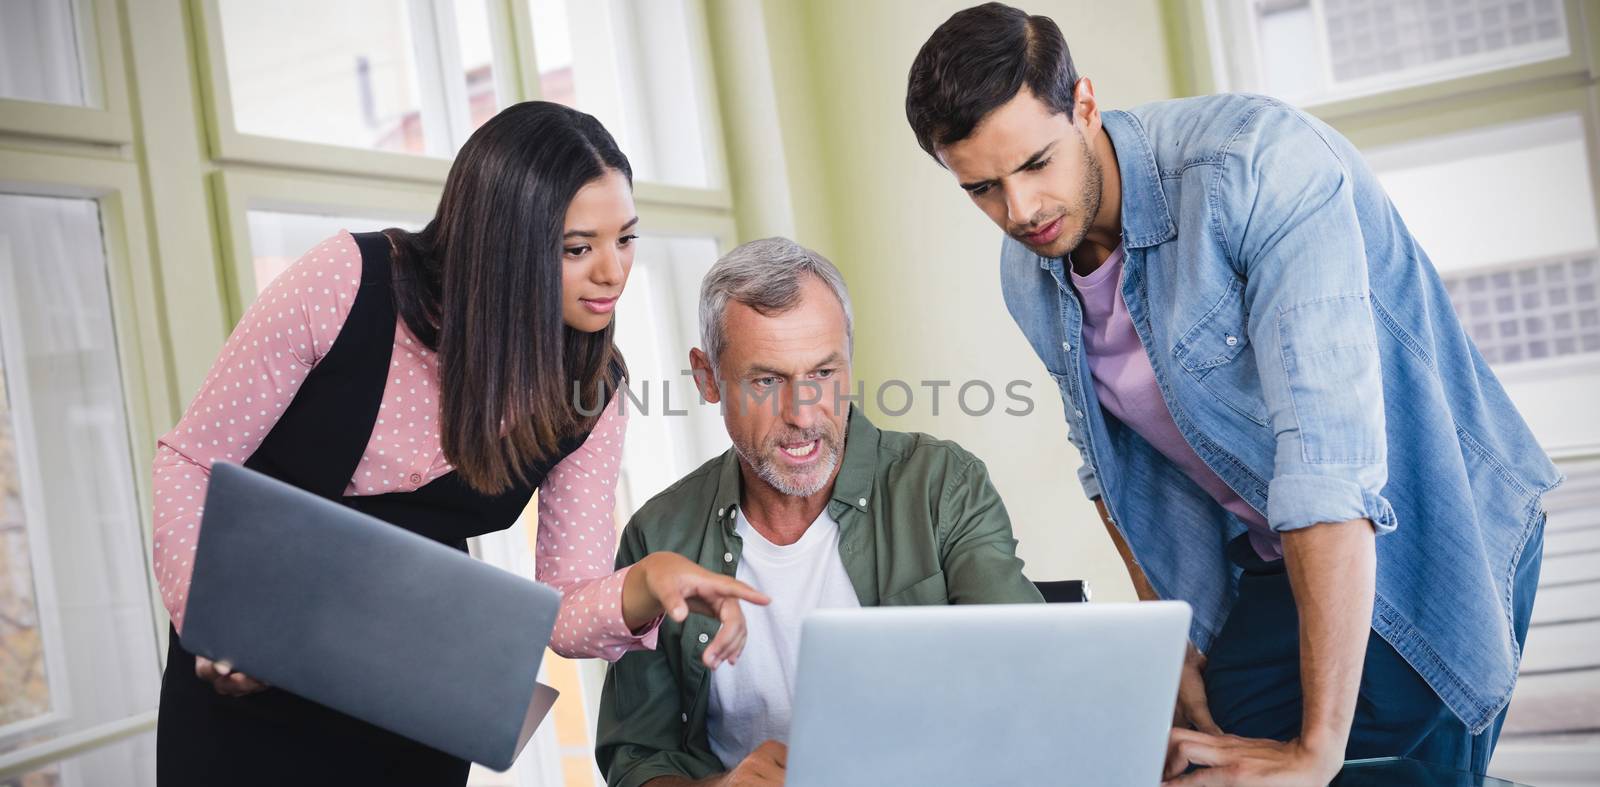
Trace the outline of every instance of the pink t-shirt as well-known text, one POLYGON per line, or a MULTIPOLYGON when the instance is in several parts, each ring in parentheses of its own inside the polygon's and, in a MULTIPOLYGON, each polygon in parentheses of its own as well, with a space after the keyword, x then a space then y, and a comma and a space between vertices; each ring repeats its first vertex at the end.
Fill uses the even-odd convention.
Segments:
MULTIPOLYGON (((177 425, 159 440, 153 468, 155 576, 174 625, 181 630, 210 466, 216 461, 245 462, 270 432, 311 370, 333 345, 352 306, 360 282, 361 256, 353 236, 342 231, 305 254, 261 292, 232 332, 195 398, 177 425)), ((562 656, 617 659, 630 649, 655 649, 658 623, 639 635, 629 630, 621 614, 622 585, 629 568, 611 571, 615 552, 614 496, 627 417, 620 394, 613 397, 584 443, 554 467, 539 488, 535 570, 537 578, 565 593, 550 646, 562 656)), ((374 430, 344 495, 357 496, 413 491, 454 470, 442 452, 438 427, 438 372, 434 355, 397 319, 391 367, 374 430)))
POLYGON ((1271 530, 1262 514, 1254 509, 1205 464, 1181 434, 1163 398, 1148 357, 1137 334, 1120 291, 1125 249, 1120 245, 1102 265, 1087 276, 1071 275, 1084 307, 1083 345, 1099 401, 1107 411, 1141 436, 1227 510, 1238 516, 1248 526, 1251 543, 1262 558, 1272 560, 1282 557, 1280 537, 1271 530))

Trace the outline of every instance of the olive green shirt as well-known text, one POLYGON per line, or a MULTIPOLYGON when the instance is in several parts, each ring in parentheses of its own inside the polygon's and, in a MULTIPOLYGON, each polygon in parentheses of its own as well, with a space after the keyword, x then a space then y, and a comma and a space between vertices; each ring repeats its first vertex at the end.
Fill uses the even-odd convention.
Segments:
MULTIPOLYGON (((1040 594, 1023 573, 1008 515, 981 461, 954 443, 919 434, 877 430, 857 408, 851 408, 842 460, 827 510, 838 525, 840 557, 862 606, 1042 602, 1040 594)), ((737 763, 721 763, 709 748, 706 725, 710 686, 709 672, 699 657, 720 626, 714 618, 691 613, 683 624, 664 618, 656 650, 630 652, 608 669, 599 708, 596 758, 610 785, 634 787, 664 775, 700 779, 727 770, 737 763)), ((646 503, 630 521, 622 536, 616 566, 629 566, 653 551, 674 551, 710 570, 734 577, 740 559, 742 540, 735 534, 735 511, 741 500, 741 473, 737 455, 730 448, 646 503)))

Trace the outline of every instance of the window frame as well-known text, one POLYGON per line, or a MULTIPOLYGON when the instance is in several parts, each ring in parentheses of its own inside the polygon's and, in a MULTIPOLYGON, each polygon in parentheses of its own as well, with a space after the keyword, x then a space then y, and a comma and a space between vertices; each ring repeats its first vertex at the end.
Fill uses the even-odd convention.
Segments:
MULTIPOLYGON (((1593 373, 1600 370, 1600 352, 1590 351, 1567 355, 1553 355, 1549 357, 1534 359, 1524 359, 1511 362, 1502 361, 1490 363, 1496 376, 1503 383, 1517 383, 1540 380, 1558 380, 1574 374, 1593 373)), ((1441 278, 1451 279, 1502 271, 1502 267, 1489 265, 1472 267, 1453 271, 1441 278)), ((1542 257, 1514 263, 1518 265, 1537 266, 1567 260, 1583 251, 1570 254, 1542 257)), ((1587 251, 1600 257, 1600 246, 1587 251)), ((1462 317, 1463 328, 1471 320, 1462 317)))
MULTIPOLYGON (((99 211, 112 325, 116 346, 130 464, 136 471, 146 468, 155 450, 156 424, 174 422, 179 412, 171 376, 172 367, 161 310, 161 289, 152 263, 140 174, 134 162, 46 152, 0 149, 0 193, 95 200, 99 211)), ((56 761, 156 729, 156 709, 63 734, 0 756, 0 779, 20 775, 56 761)), ((157 647, 154 657, 159 670, 150 678, 157 683, 165 656, 165 612, 150 560, 152 531, 150 476, 140 471, 132 485, 136 509, 132 522, 139 528, 147 596, 157 647)))
POLYGON ((228 296, 225 306, 229 325, 236 324, 259 292, 254 269, 254 256, 247 215, 254 209, 292 213, 329 214, 379 219, 410 218, 425 224, 432 217, 439 199, 440 187, 407 184, 383 185, 345 177, 295 175, 223 169, 210 176, 217 217, 224 281, 228 296))
POLYGON ((0 131, 31 136, 44 136, 76 142, 103 145, 125 145, 134 142, 127 74, 120 68, 124 61, 120 5, 113 0, 70 0, 79 37, 79 61, 87 95, 99 100, 100 106, 77 106, 0 97, 0 131))
MULTIPOLYGON (((712 67, 713 54, 704 0, 684 0, 688 15, 687 26, 692 39, 687 43, 698 55, 696 66, 696 90, 705 100, 699 105, 700 123, 705 135, 701 141, 707 151, 709 187, 703 188, 636 179, 635 201, 665 206, 692 206, 719 210, 731 214, 733 202, 729 185, 731 175, 721 119, 720 98, 712 67)), ((542 97, 538 57, 533 34, 535 23, 530 0, 494 0, 508 5, 510 13, 508 27, 513 49, 516 53, 517 76, 525 100, 537 100, 542 97)))
MULTIPOLYGON (((222 24, 221 0, 190 0, 194 20, 202 106, 212 158, 219 163, 248 163, 336 173, 442 183, 447 174, 456 149, 464 140, 465 86, 445 76, 446 56, 459 62, 453 0, 404 0, 410 19, 435 31, 434 37, 415 36, 412 62, 416 69, 421 102, 419 117, 429 127, 425 135, 430 152, 423 155, 374 150, 240 132, 235 121, 222 24), (463 101, 459 107, 452 104, 455 99, 463 101), (442 134, 445 148, 438 148, 442 134)), ((504 36, 494 35, 495 27, 509 24, 508 10, 501 0, 488 2, 498 103, 501 108, 517 101, 521 86, 501 75, 515 71, 515 57, 504 36)))
MULTIPOLYGON (((1445 98, 1491 93, 1503 88, 1534 83, 1571 84, 1590 72, 1589 58, 1598 43, 1594 13, 1577 0, 1561 0, 1566 16, 1567 55, 1506 66, 1488 66, 1455 76, 1439 78, 1410 77, 1387 89, 1366 86, 1371 78, 1362 81, 1365 86, 1349 94, 1337 94, 1296 106, 1330 123, 1340 119, 1414 110, 1418 105, 1445 98)), ((1180 56, 1172 61, 1177 85, 1193 90, 1203 86, 1205 93, 1234 90, 1231 84, 1228 51, 1236 45, 1253 45, 1253 40, 1239 39, 1237 27, 1229 29, 1218 3, 1251 3, 1255 0, 1173 0, 1175 16, 1199 23, 1169 28, 1174 38, 1186 38, 1177 46, 1180 56), (1196 70, 1187 77, 1176 74, 1183 67, 1196 70)), ((1253 18, 1244 24, 1255 27, 1253 18)))
MULTIPOLYGON (((254 164, 336 174, 443 184, 453 159, 355 148, 240 132, 234 121, 219 0, 192 0, 203 109, 212 157, 218 164, 254 164)), ((643 180, 634 183, 637 201, 663 205, 700 207, 732 212, 725 141, 723 137, 704 0, 685 0, 691 49, 699 54, 696 65, 697 92, 704 98, 698 109, 707 157, 709 187, 703 188, 643 180)), ((532 10, 528 0, 487 0, 499 106, 540 98, 539 68, 534 40, 532 10)), ((437 39, 444 47, 418 44, 417 60, 443 61, 456 46, 454 2, 469 0, 406 0, 414 18, 425 19, 439 30, 437 39)), ((424 95, 431 91, 447 96, 466 89, 450 78, 437 85, 439 69, 418 69, 424 95)), ((442 99, 444 106, 465 112, 465 103, 442 99)), ((464 128, 465 118, 449 121, 464 128)))
MULTIPOLYGON (((0 745, 38 729, 70 718, 72 703, 70 684, 66 679, 66 665, 47 521, 42 508, 43 483, 36 469, 39 465, 28 385, 14 383, 26 379, 26 361, 16 306, 11 300, 10 281, 0 281, 0 385, 7 389, 13 430, 12 434, 21 498, 24 532, 28 540, 27 553, 51 707, 44 713, 27 719, 0 725, 0 745)), ((0 244, 0 276, 5 276, 11 250, 0 244)), ((0 196, 32 196, 3 192, 0 196)))

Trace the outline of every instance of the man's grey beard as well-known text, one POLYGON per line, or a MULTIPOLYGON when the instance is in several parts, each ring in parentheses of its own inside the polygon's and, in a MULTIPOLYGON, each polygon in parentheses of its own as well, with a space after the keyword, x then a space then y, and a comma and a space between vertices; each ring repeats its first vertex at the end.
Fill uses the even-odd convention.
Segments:
POLYGON ((737 441, 733 441, 733 447, 740 458, 755 471, 758 476, 775 489, 788 496, 807 497, 821 491, 829 482, 842 455, 844 438, 840 438, 838 447, 834 447, 828 434, 820 432, 811 437, 819 442, 817 449, 826 453, 819 460, 816 473, 812 480, 804 485, 797 485, 787 478, 772 459, 753 450, 737 441))

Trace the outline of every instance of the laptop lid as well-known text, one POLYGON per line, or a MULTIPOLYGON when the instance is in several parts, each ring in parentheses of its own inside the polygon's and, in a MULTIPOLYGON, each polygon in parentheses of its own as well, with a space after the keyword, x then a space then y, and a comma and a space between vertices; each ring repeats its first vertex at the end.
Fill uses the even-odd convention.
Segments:
POLYGON ((561 600, 559 592, 362 513, 240 466, 218 462, 211 471, 182 635, 183 646, 197 654, 232 663, 237 669, 277 687, 451 754, 500 770, 509 768, 554 699, 547 686, 536 695, 536 678, 561 600))
POLYGON ((1011 605, 881 608, 818 611, 804 621, 789 747, 787 783, 794 786, 912 784, 924 785, 1159 784, 1189 626, 1190 608, 1180 601, 1132 604, 1011 605))

